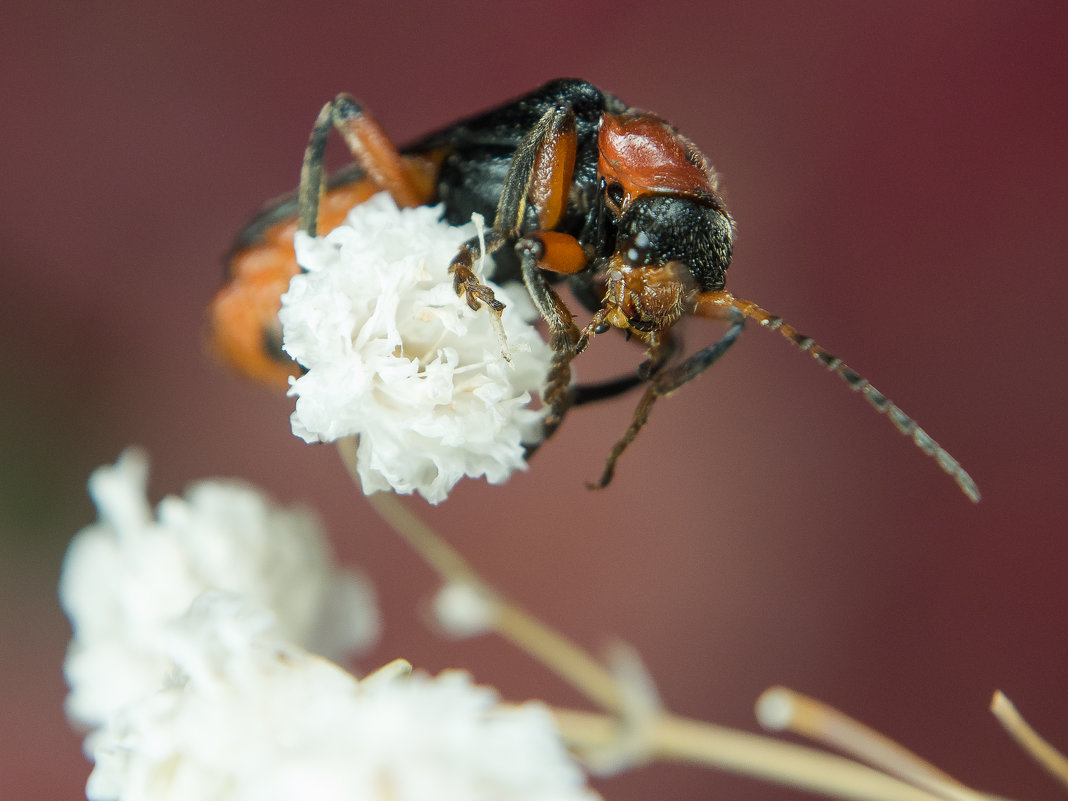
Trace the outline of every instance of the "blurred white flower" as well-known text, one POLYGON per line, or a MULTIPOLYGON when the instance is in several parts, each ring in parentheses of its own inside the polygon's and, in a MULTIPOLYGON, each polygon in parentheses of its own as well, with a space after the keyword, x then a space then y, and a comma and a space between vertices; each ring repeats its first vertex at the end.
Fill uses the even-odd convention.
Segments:
POLYGON ((552 352, 518 309, 531 307, 522 291, 512 298, 499 286, 486 282, 506 306, 502 320, 512 358, 506 360, 488 308, 475 312, 454 292, 447 268, 462 242, 477 234, 473 224, 454 228, 439 220, 439 209, 424 207, 400 210, 384 192, 353 209, 345 223, 318 240, 299 233, 296 239, 297 260, 306 272, 293 278, 280 310, 285 350, 308 371, 293 381, 290 393, 298 398, 292 421, 293 433, 312 443, 359 437, 355 467, 365 494, 390 489, 400 493, 420 492, 431 503, 439 503, 463 476, 485 476, 490 483, 501 483, 515 470, 525 468, 524 445, 540 441, 542 412, 527 406, 544 385, 552 352))
POLYGON ((548 711, 536 704, 504 707, 491 689, 474 686, 465 672, 445 672, 436 678, 387 669, 360 682, 340 668, 278 638, 267 617, 230 597, 210 592, 200 598, 164 641, 176 673, 168 688, 118 714, 92 742, 93 771, 87 790, 90 801, 149 799, 158 801, 268 801, 306 798, 321 801, 594 801, 598 797, 585 786, 585 777, 563 748, 548 711))
POLYGON ((73 635, 64 668, 71 691, 66 704, 71 718, 88 727, 102 726, 118 709, 158 690, 173 666, 165 652, 169 624, 186 613, 194 599, 206 591, 225 590, 262 609, 285 639, 336 658, 368 643, 377 635, 378 619, 369 585, 363 578, 334 566, 316 518, 306 511, 276 508, 256 489, 236 482, 208 481, 191 486, 185 498, 167 497, 154 516, 146 498, 147 462, 142 453, 128 449, 114 466, 102 467, 93 473, 88 486, 101 519, 75 535, 65 558, 59 589, 61 602, 73 626, 73 635))
POLYGON ((444 634, 457 638, 465 638, 485 634, 493 631, 496 614, 496 606, 483 589, 469 582, 455 581, 447 581, 432 599, 431 609, 434 619, 444 634))

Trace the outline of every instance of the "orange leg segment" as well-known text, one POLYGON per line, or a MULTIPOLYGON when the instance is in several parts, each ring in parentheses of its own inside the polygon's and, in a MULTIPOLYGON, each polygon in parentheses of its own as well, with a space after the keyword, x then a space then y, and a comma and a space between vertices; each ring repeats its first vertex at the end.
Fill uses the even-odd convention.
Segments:
POLYGON ((316 236, 319 223, 318 215, 324 182, 324 154, 330 129, 335 128, 342 137, 356 162, 376 186, 389 192, 399 207, 419 206, 430 198, 426 187, 421 187, 389 138, 369 113, 353 97, 340 93, 335 99, 323 106, 311 132, 304 156, 299 191, 300 229, 316 236))
POLYGON ((549 328, 553 358, 544 393, 544 402, 550 408, 543 425, 545 438, 549 437, 557 428, 573 402, 573 397, 570 391, 571 377, 570 364, 576 353, 579 331, 569 310, 546 279, 545 271, 560 272, 577 272, 585 266, 587 259, 577 241, 572 237, 553 232, 538 232, 520 240, 515 246, 522 268, 523 279, 529 294, 549 328))
MULTIPOLYGON (((490 253, 507 242, 514 243, 519 236, 528 201, 533 203, 541 228, 549 229, 559 224, 565 210, 572 180, 577 144, 576 124, 574 114, 568 105, 549 110, 526 136, 512 157, 499 201, 492 231, 485 238, 485 252, 490 253)), ((464 243, 449 267, 457 294, 466 295, 469 305, 477 309, 483 302, 499 315, 503 308, 490 289, 482 285, 472 268, 484 252, 478 237, 464 243)), ((578 272, 585 264, 586 258, 575 240, 546 230, 554 261, 544 264, 559 264, 561 271, 578 272)), ((535 260, 545 256, 545 240, 535 260)))
POLYGON ((494 226, 496 230, 510 237, 518 237, 528 200, 533 203, 541 229, 548 230, 558 225, 565 210, 572 181, 577 145, 575 115, 568 105, 549 110, 531 130, 520 144, 512 158, 498 205, 494 226))

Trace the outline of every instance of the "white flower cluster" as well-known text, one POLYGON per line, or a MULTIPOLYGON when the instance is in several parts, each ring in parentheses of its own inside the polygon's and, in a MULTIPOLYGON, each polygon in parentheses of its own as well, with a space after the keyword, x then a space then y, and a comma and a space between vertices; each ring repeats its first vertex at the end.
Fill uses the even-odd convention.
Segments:
POLYGON ((538 801, 595 801, 596 796, 586 789, 582 773, 564 752, 545 708, 532 704, 510 708, 501 706, 494 691, 474 686, 465 672, 446 672, 436 678, 387 669, 360 682, 328 661, 271 639, 262 629, 262 621, 221 599, 207 596, 190 612, 182 631, 188 642, 175 638, 172 654, 180 678, 147 702, 131 708, 103 732, 95 753, 98 761, 88 786, 89 799, 152 799, 156 801, 286 801, 305 798, 320 801, 468 801, 475 799, 538 801))
POLYGON ((166 651, 171 625, 185 614, 194 600, 204 592, 221 591, 246 600, 272 617, 280 634, 290 641, 336 658, 371 643, 378 633, 378 618, 369 583, 357 574, 336 568, 316 518, 306 511, 275 508, 259 491, 238 482, 204 481, 190 488, 185 498, 169 497, 162 501, 155 516, 146 498, 147 460, 139 451, 127 450, 115 465, 94 471, 89 486, 100 520, 75 535, 66 555, 59 587, 60 600, 72 623, 73 635, 64 668, 71 691, 66 704, 72 719, 88 727, 100 726, 121 708, 158 690, 171 667, 166 651))
MULTIPOLYGON (((60 591, 76 632, 66 670, 72 683, 71 712, 80 722, 96 727, 85 743, 95 766, 86 788, 89 801, 287 801, 301 797, 323 801, 597 801, 583 774, 564 749, 548 712, 541 705, 504 706, 491 689, 474 686, 467 674, 453 671, 432 678, 395 663, 361 681, 303 646, 312 636, 320 593, 308 588, 333 583, 323 566, 321 542, 309 533, 307 517, 270 508, 249 489, 202 484, 185 500, 167 499, 155 520, 143 498, 146 469, 142 456, 128 452, 115 467, 99 469, 90 484, 102 521, 77 535, 66 558, 60 591)), ((344 612, 366 621, 367 612, 350 603, 344 612)), ((353 632, 333 644, 353 644, 353 632)))
POLYGON ((527 298, 523 307, 501 287, 488 283, 506 307, 501 321, 511 354, 506 360, 488 308, 475 312, 454 292, 447 268, 462 241, 476 235, 474 224, 453 228, 438 220, 440 209, 424 207, 400 210, 384 192, 353 209, 344 224, 318 240, 297 234, 297 260, 306 272, 293 278, 280 311, 285 350, 308 371, 292 383, 290 394, 298 397, 292 421, 293 433, 312 443, 359 437, 355 467, 364 491, 420 492, 431 503, 439 503, 463 476, 485 476, 490 483, 501 483, 515 470, 525 468, 524 445, 540 441, 542 413, 527 406, 544 385, 552 357, 548 347, 518 309, 531 307, 527 298))

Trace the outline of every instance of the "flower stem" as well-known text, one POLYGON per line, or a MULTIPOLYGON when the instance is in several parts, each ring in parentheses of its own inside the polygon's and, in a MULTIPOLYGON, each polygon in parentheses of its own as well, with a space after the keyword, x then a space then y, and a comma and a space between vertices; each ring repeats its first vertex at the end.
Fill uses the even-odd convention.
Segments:
POLYGON ((557 674, 599 706, 609 712, 619 713, 622 706, 619 690, 611 673, 585 651, 558 632, 504 598, 481 579, 467 561, 408 508, 392 493, 376 493, 368 496, 369 502, 390 526, 447 582, 468 583, 481 593, 492 608, 491 612, 496 632, 557 674))
MULTIPOLYGON (((773 706, 777 696, 765 694, 757 711, 767 726, 769 721, 852 751, 877 767, 872 768, 851 759, 758 735, 660 712, 648 720, 640 719, 642 751, 634 756, 702 765, 850 801, 987 801, 991 798, 966 787, 897 744, 839 712, 800 695, 776 687, 772 692, 792 702, 789 716, 773 706), (876 768, 890 770, 896 777, 876 768)), ((495 632, 553 671, 609 714, 560 709, 553 710, 559 729, 570 746, 579 753, 611 752, 627 739, 628 710, 626 689, 618 678, 576 644, 504 598, 480 578, 465 559, 391 493, 376 493, 367 497, 374 508, 446 582, 468 583, 487 603, 495 632)))
POLYGON ((929 763, 896 742, 839 711, 816 700, 783 687, 774 687, 764 692, 757 702, 757 717, 764 726, 773 730, 788 730, 817 741, 856 758, 933 794, 950 801, 984 801, 985 797, 929 763))
MULTIPOLYGON (((661 759, 710 767, 836 798, 860 801, 937 801, 939 797, 849 759, 814 749, 712 724, 666 714, 657 719, 647 737, 653 756, 661 759)), ((554 709, 554 714, 561 732, 571 745, 580 751, 610 745, 620 734, 618 722, 606 716, 573 710, 554 709)))
POLYGON ((1017 710, 1014 704, 999 690, 995 692, 991 704, 991 711, 1006 730, 1020 746, 1027 753, 1058 781, 1068 787, 1068 758, 1045 740, 1027 723, 1017 710))

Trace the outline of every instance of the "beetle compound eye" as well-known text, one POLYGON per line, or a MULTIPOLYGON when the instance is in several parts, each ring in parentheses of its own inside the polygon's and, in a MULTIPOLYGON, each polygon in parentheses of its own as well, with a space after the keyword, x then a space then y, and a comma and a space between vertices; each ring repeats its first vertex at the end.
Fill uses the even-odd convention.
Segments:
POLYGON ((681 196, 640 196, 632 200, 620 221, 616 249, 621 261, 632 267, 651 267, 676 262, 686 266, 702 292, 722 289, 725 281, 725 272, 730 261, 733 232, 731 219, 713 205, 681 196))
POLYGON ((624 239, 620 244, 620 251, 625 262, 630 266, 643 266, 649 264, 652 247, 652 243, 648 235, 643 231, 639 231, 635 236, 624 239))

